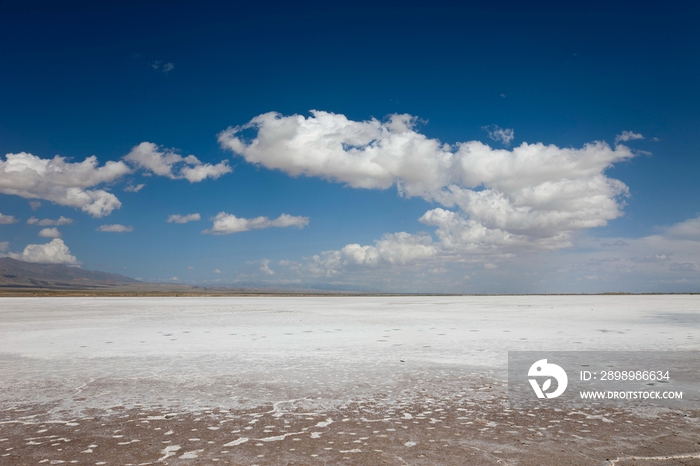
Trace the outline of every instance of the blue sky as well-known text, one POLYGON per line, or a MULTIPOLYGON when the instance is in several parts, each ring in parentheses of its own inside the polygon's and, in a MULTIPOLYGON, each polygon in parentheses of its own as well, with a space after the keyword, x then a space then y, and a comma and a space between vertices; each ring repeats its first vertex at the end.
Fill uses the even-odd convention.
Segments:
POLYGON ((554 2, 449 5, 353 3, 342 7, 311 3, 256 6, 207 1, 177 2, 25 3, 1 3, 0 97, 0 254, 31 261, 77 264, 84 268, 118 272, 144 280, 219 285, 265 282, 271 286, 334 285, 407 292, 524 292, 697 291, 700 280, 699 94, 699 8, 692 3, 599 2, 567 7, 554 2))

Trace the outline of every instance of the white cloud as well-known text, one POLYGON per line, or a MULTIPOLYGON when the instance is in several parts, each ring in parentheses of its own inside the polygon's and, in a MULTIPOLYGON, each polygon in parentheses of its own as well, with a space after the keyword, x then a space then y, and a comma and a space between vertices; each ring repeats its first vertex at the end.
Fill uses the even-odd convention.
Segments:
POLYGON ((599 277, 600 283, 586 291, 694 291, 700 284, 700 277, 697 266, 700 262, 699 232, 694 229, 700 222, 700 218, 696 217, 674 225, 658 228, 659 233, 635 238, 604 238, 582 235, 577 241, 579 248, 560 254, 539 254, 535 259, 526 257, 509 259, 507 268, 502 266, 503 272, 512 273, 512 282, 522 279, 526 273, 541 272, 543 277, 547 276, 548 292, 556 289, 579 292, 583 290, 570 287, 579 278, 585 281, 586 276, 595 275, 599 277))
POLYGON ((169 216, 167 222, 170 223, 177 223, 181 224, 186 223, 193 221, 198 221, 202 218, 198 212, 193 214, 184 215, 174 214, 169 216))
POLYGON ((139 192, 144 186, 145 188, 145 184, 140 184, 136 185, 128 184, 124 189, 125 192, 135 192, 133 193, 139 192))
POLYGON ((682 263, 673 263, 669 265, 669 270, 677 272, 695 272, 700 271, 700 267, 696 264, 692 262, 686 262, 682 263))
POLYGON ((165 64, 162 60, 158 60, 151 63, 151 68, 152 66, 153 70, 162 72, 167 73, 173 69, 174 69, 174 67, 173 63, 169 62, 165 62, 165 64))
POLYGON ((33 244, 27 245, 22 254, 14 253, 8 253, 9 257, 27 262, 56 264, 73 265, 79 264, 76 258, 70 254, 69 249, 61 239, 54 239, 50 242, 45 244, 33 244))
POLYGON ((634 256, 630 257, 630 260, 635 263, 647 263, 668 261, 674 255, 671 253, 660 252, 653 254, 647 254, 643 256, 634 256))
POLYGON ((0 242, 0 252, 3 252, 7 250, 9 245, 9 242, 7 241, 2 241, 4 242, 0 242))
POLYGON ((498 142, 502 142, 504 146, 508 147, 514 138, 514 129, 501 128, 496 125, 491 125, 482 127, 483 130, 487 131, 489 138, 493 140, 498 142))
POLYGON ((0 214, 0 225, 5 224, 13 224, 18 222, 19 221, 16 217, 9 215, 5 215, 1 213, 0 214))
POLYGON ((644 139, 644 137, 642 134, 631 132, 633 131, 623 131, 623 132, 615 137, 615 143, 618 144, 621 142, 626 142, 631 140, 635 140, 644 139))
POLYGON ((96 231, 103 232, 113 232, 118 233, 127 232, 131 232, 135 229, 131 226, 127 226, 119 224, 105 224, 97 228, 96 231))
POLYGON ((178 277, 174 276, 170 278, 170 281, 174 281, 176 282, 181 280, 178 277))
POLYGON ((69 225, 73 223, 73 219, 60 216, 57 220, 47 219, 38 219, 34 217, 29 218, 26 223, 31 225, 44 226, 58 226, 69 225))
POLYGON ((432 238, 428 235, 415 235, 402 232, 391 234, 386 234, 372 246, 362 246, 358 244, 349 244, 338 251, 326 251, 320 255, 312 256, 312 262, 309 266, 310 271, 317 275, 333 276, 341 272, 343 268, 356 266, 375 267, 383 264, 398 265, 410 265, 419 261, 431 259, 438 254, 438 245, 434 244, 432 238))
POLYGON ((222 235, 247 231, 254 229, 263 229, 273 227, 283 228, 293 226, 301 229, 309 224, 309 217, 293 216, 287 214, 283 214, 271 221, 268 217, 260 217, 249 219, 243 218, 239 218, 232 214, 228 214, 224 212, 221 212, 212 218, 213 222, 212 228, 202 232, 204 233, 222 235))
POLYGON ((232 171, 226 160, 215 165, 203 163, 192 154, 184 157, 170 149, 166 149, 150 142, 143 142, 136 146, 125 156, 124 160, 150 172, 173 179, 186 179, 191 183, 199 182, 207 178, 215 179, 232 171))
POLYGON ((32 211, 34 211, 41 207, 41 202, 37 201, 30 201, 29 204, 32 211))
POLYGON ((675 239, 694 241, 700 241, 700 216, 698 217, 681 222, 662 229, 664 236, 675 239))
MULTIPOLYGON (((351 121, 343 115, 314 111, 310 117, 269 113, 257 116, 246 125, 229 128, 218 135, 220 144, 254 164, 282 171, 292 176, 313 176, 344 183, 354 188, 383 189, 395 186, 403 197, 418 197, 443 206, 426 212, 419 221, 435 229, 436 242, 428 235, 413 235, 404 232, 386 235, 372 245, 351 244, 338 251, 328 251, 314 258, 311 267, 318 273, 334 274, 342 268, 356 265, 411 264, 417 261, 454 260, 569 247, 576 232, 603 225, 621 215, 628 189, 624 183, 606 176, 605 171, 614 164, 634 157, 634 153, 624 145, 611 146, 604 142, 592 142, 578 149, 538 143, 524 143, 510 150, 493 148, 476 140, 449 145, 416 132, 417 117, 394 114, 386 120, 351 121), (255 130, 253 139, 244 139, 243 131, 255 130)), ((222 231, 242 231, 248 228, 245 219, 228 218, 228 228, 223 227, 225 214, 221 214, 222 231)))
POLYGON ((225 273, 223 272, 219 269, 218 268, 213 271, 216 274, 221 274, 225 273))
POLYGON ((629 246, 629 244, 625 242, 625 241, 621 239, 618 239, 614 241, 609 243, 610 242, 603 242, 602 241, 601 246, 608 247, 622 247, 629 246))
POLYGON ((269 265, 270 261, 268 259, 264 259, 261 261, 261 265, 259 269, 262 272, 270 276, 274 275, 275 271, 270 268, 269 265))
POLYGON ((41 230, 38 234, 39 236, 49 238, 59 238, 62 236, 61 235, 57 228, 53 227, 55 228, 45 228, 41 230))
POLYGON ((61 205, 79 208, 93 217, 102 217, 121 207, 121 202, 113 194, 101 189, 88 189, 100 184, 112 182, 130 172, 129 167, 121 161, 115 162, 111 161, 100 167, 95 156, 88 157, 81 163, 68 163, 64 157, 56 156, 52 159, 43 159, 28 153, 23 152, 15 154, 9 153, 4 161, 0 159, 0 193, 19 196, 29 199, 43 199, 61 205))

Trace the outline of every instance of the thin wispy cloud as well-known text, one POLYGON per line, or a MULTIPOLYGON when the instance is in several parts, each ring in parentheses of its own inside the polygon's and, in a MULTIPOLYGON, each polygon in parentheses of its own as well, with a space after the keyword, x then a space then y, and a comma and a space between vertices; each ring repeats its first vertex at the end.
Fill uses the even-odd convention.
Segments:
POLYGON ((106 224, 98 227, 95 231, 104 232, 121 233, 134 231, 134 228, 131 226, 127 226, 119 224, 106 224))
POLYGON ((132 192, 136 193, 138 192, 145 187, 145 184, 138 184, 136 185, 128 184, 124 189, 125 192, 132 192))
POLYGON ((618 144, 622 142, 627 142, 633 140, 639 140, 644 139, 644 135, 630 131, 623 131, 623 132, 615 137, 615 143, 618 144))
POLYGON ((151 68, 156 71, 167 73, 175 68, 174 64, 170 62, 166 62, 162 60, 156 60, 150 64, 151 68))
POLYGON ((674 238, 674 239, 700 242, 700 216, 695 218, 689 219, 672 225, 667 227, 661 228, 662 234, 666 237, 674 238))
POLYGON ((195 213, 191 214, 183 215, 176 214, 170 215, 167 220, 168 223, 177 223, 182 224, 194 221, 198 221, 202 218, 199 213, 195 213))
POLYGON ((669 269, 670 271, 681 272, 700 272, 700 267, 698 264, 691 262, 686 262, 682 263, 674 263, 670 264, 669 269))
POLYGON ((57 219, 38 219, 34 217, 29 218, 26 223, 30 225, 45 226, 58 226, 69 225, 73 223, 73 219, 61 216, 57 219))
POLYGON ((217 235, 224 235, 258 229, 264 229, 273 227, 278 228, 294 227, 299 228, 303 228, 309 224, 309 217, 293 216, 284 213, 277 218, 272 220, 267 217, 258 217, 250 219, 242 218, 223 212, 221 212, 212 218, 213 222, 212 229, 204 230, 203 233, 217 235))
POLYGON ((635 263, 645 263, 660 262, 669 261, 673 255, 672 253, 661 252, 651 255, 645 255, 640 257, 636 256, 631 257, 630 260, 635 263))
POLYGON ((504 146, 508 147, 514 138, 514 129, 501 128, 497 125, 483 126, 482 129, 486 131, 490 139, 495 140, 493 141, 501 142, 504 146))

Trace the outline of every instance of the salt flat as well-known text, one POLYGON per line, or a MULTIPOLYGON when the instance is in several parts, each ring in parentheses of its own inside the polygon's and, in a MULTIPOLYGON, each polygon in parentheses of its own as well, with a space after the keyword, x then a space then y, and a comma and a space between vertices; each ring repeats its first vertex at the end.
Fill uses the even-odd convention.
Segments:
POLYGON ((699 350, 700 296, 583 296, 224 298, 2 298, 0 306, 0 464, 36 464, 44 460, 80 464, 183 464, 197 460, 225 464, 598 464, 618 460, 615 464, 627 464, 633 455, 649 457, 644 464, 698 464, 700 430, 696 413, 607 410, 576 413, 509 411, 505 396, 507 350, 699 350))

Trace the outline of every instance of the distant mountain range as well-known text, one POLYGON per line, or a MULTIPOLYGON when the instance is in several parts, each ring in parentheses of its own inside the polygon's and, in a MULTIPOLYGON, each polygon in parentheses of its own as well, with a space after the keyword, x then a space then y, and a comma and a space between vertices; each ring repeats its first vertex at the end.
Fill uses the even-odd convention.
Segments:
POLYGON ((6 290, 29 291, 39 289, 62 291, 99 290, 110 290, 114 292, 163 293, 212 293, 216 294, 239 293, 318 293, 322 294, 343 293, 353 294, 379 292, 376 290, 349 285, 335 284, 274 284, 262 282, 238 282, 209 286, 167 283, 154 283, 142 282, 120 274, 86 270, 76 267, 54 264, 40 264, 21 261, 3 256, 0 260, 0 288, 6 290))
POLYGON ((302 292, 306 291, 311 292, 347 292, 351 293, 356 292, 380 292, 380 290, 366 287, 351 285, 319 283, 302 283, 283 284, 272 282, 239 281, 237 282, 225 283, 214 285, 205 285, 209 289, 251 290, 297 291, 302 292))
POLYGON ((0 287, 11 287, 24 288, 28 287, 65 288, 88 287, 106 287, 120 285, 136 284, 141 282, 121 274, 85 270, 75 267, 53 264, 37 264, 17 260, 4 256, 0 261, 0 287))

